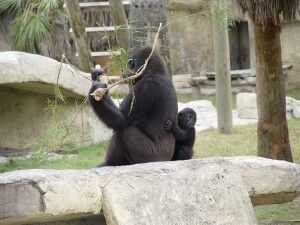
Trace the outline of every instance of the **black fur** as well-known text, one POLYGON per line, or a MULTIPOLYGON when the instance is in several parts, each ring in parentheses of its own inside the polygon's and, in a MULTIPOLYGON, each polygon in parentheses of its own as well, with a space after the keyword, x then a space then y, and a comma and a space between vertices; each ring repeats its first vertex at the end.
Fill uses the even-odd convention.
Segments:
MULTIPOLYGON (((164 123, 169 117, 173 122, 178 120, 177 98, 173 84, 165 66, 157 52, 154 52, 145 71, 143 72, 142 76, 136 79, 128 94, 120 104, 120 109, 114 104, 111 98, 107 93, 100 101, 96 101, 90 94, 99 87, 106 86, 98 82, 94 82, 89 92, 89 102, 95 112, 102 121, 109 127, 113 129, 113 135, 107 151, 105 162, 98 166, 116 166, 157 161, 170 161, 173 155, 175 146, 175 140, 172 134, 164 130, 164 123)), ((151 51, 150 47, 145 47, 135 52, 129 59, 128 65, 135 73, 145 62, 151 51)))
POLYGON ((170 120, 167 120, 164 124, 165 130, 168 131, 172 132, 174 136, 176 141, 174 154, 172 158, 173 161, 178 160, 187 160, 192 158, 193 156, 193 148, 195 140, 195 126, 197 118, 197 114, 196 113, 193 109, 189 108, 185 108, 179 112, 178 121, 178 126, 170 120))

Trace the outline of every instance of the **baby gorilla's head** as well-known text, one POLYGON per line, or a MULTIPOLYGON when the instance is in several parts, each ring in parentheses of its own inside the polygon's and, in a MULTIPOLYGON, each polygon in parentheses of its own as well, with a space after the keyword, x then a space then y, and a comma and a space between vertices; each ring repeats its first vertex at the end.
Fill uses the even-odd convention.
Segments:
POLYGON ((181 110, 178 115, 178 123, 179 127, 184 128, 190 129, 194 128, 195 124, 196 124, 197 116, 196 112, 192 109, 190 108, 186 108, 182 110, 181 110))

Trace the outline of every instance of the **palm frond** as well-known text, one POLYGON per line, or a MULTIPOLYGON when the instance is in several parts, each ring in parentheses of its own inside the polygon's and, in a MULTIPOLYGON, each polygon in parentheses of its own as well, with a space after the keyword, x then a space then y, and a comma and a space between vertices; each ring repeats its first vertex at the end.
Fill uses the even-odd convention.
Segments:
POLYGON ((26 44, 24 34, 23 36, 23 31, 25 24, 23 19, 22 16, 19 16, 15 18, 15 19, 12 23, 10 30, 10 36, 12 39, 13 45, 15 46, 16 50, 21 50, 25 49, 26 44))
POLYGON ((42 17, 36 14, 32 14, 28 20, 26 24, 26 29, 24 30, 24 34, 29 43, 27 44, 32 44, 30 48, 31 52, 37 52, 38 47, 41 42, 45 39, 51 37, 52 25, 48 22, 42 17))
POLYGON ((1 0, 0 3, 0 13, 6 10, 13 10, 11 11, 15 12, 20 9, 22 4, 22 0, 1 0))
POLYGON ((30 13, 26 16, 29 17, 25 19, 21 16, 17 17, 13 23, 11 28, 10 33, 13 38, 13 42, 17 50, 26 51, 34 53, 37 53, 39 44, 45 39, 50 37, 52 29, 52 28, 51 24, 42 17, 38 15, 33 13, 30 13))
POLYGON ((60 4, 61 0, 41 0, 39 4, 39 7, 42 12, 49 12, 54 9, 57 9, 59 6, 59 2, 60 4))

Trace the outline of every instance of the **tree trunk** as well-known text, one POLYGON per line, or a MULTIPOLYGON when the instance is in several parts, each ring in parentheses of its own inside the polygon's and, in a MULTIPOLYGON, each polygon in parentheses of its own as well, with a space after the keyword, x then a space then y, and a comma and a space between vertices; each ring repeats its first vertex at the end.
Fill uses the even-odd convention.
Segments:
POLYGON ((90 47, 88 44, 87 39, 87 35, 85 31, 85 26, 84 26, 80 8, 79 5, 78 0, 65 0, 69 17, 70 24, 73 30, 75 42, 75 44, 79 59, 79 63, 82 71, 89 73, 94 66, 93 65, 93 61, 91 55, 90 47))
POLYGON ((130 38, 128 27, 127 19, 126 17, 125 10, 123 5, 122 0, 109 0, 110 6, 115 26, 121 26, 121 29, 117 30, 117 36, 120 47, 126 50, 126 51, 129 50, 130 38))
POLYGON ((257 129, 258 141, 258 150, 257 155, 262 157, 288 161, 292 162, 293 160, 290 147, 287 121, 286 116, 285 82, 282 69, 282 63, 280 37, 281 27, 270 22, 264 27, 260 24, 254 24, 256 49, 257 81, 257 94, 258 116, 258 125, 257 129))
MULTIPOLYGON (((214 50, 214 57, 216 78, 216 93, 217 107, 218 127, 219 133, 230 134, 232 133, 232 112, 231 89, 230 61, 229 48, 228 32, 227 21, 227 17, 226 10, 223 9, 221 18, 224 18, 225 27, 221 27, 217 24, 217 20, 213 22, 213 28, 214 50)), ((226 0, 221 0, 221 2, 225 7, 226 3, 226 0)))

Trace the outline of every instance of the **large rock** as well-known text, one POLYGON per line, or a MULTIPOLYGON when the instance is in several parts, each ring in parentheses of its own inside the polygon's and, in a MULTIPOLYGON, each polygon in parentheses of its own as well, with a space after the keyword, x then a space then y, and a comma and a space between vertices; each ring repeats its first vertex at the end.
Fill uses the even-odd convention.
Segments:
POLYGON ((243 178, 246 188, 251 198, 253 205, 277 204, 291 201, 297 196, 299 195, 300 187, 300 166, 297 164, 284 161, 272 160, 264 158, 252 157, 230 157, 229 160, 234 163, 243 178))
POLYGON ((238 93, 236 97, 236 102, 237 112, 239 117, 245 119, 257 119, 258 115, 257 114, 257 109, 256 94, 254 93, 238 93))
POLYGON ((86 78, 91 75, 72 69, 69 65, 61 63, 53 59, 38 55, 11 51, 13 52, 0 52, 0 125, 0 148, 9 149, 24 149, 44 131, 51 128, 55 122, 52 119, 53 114, 49 105, 49 100, 54 100, 54 89, 53 85, 56 84, 58 78, 58 84, 62 93, 67 99, 66 104, 60 105, 65 111, 66 118, 63 118, 63 114, 60 114, 59 118, 65 121, 65 127, 69 126, 74 118, 73 127, 75 142, 78 144, 89 144, 110 139, 112 131, 97 119, 95 115, 89 107, 83 107, 83 111, 78 114, 79 109, 78 105, 85 99, 92 82, 86 78))
POLYGON ((66 64, 62 64, 54 59, 38 55, 21 52, 16 52, 12 51, 10 52, 0 52, 0 62, 1 60, 0 69, 0 85, 42 94, 54 95, 54 90, 53 86, 56 82, 60 71, 58 83, 61 88, 64 95, 68 97, 82 98, 87 95, 87 91, 91 85, 91 82, 83 77, 91 77, 87 74, 79 71, 75 71, 72 67, 66 64))
MULTIPOLYGON (((236 99, 236 104, 238 116, 243 119, 256 119, 258 118, 257 109, 256 94, 254 93, 238 93, 236 99)), ((287 118, 292 118, 292 117, 296 118, 300 118, 300 101, 297 100, 290 97, 286 97, 286 112, 287 118)))
POLYGON ((257 224, 249 196, 254 204, 278 203, 282 198, 276 199, 276 196, 289 196, 282 201, 289 201, 300 192, 300 166, 292 163, 254 157, 235 157, 231 158, 212 158, 172 162, 161 162, 119 167, 111 167, 80 171, 70 170, 57 171, 53 170, 30 170, 18 171, 0 174, 0 224, 17 224, 50 221, 57 221, 69 219, 99 216, 99 222, 104 215, 107 224, 247 224, 251 225, 257 224))

